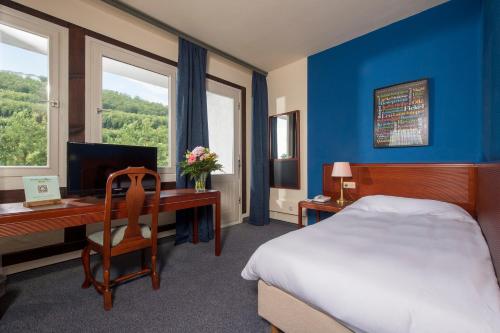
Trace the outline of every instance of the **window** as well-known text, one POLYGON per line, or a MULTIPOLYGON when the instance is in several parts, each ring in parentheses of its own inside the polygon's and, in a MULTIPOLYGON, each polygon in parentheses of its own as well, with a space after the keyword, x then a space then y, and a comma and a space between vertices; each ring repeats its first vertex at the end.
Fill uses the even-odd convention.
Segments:
POLYGON ((48 118, 49 110, 47 102, 49 98, 48 94, 49 90, 48 77, 48 48, 49 42, 48 38, 40 36, 5 25, 0 23, 0 53, 2 57, 0 73, 0 94, 1 100, 0 109, 1 123, 0 142, 1 146, 0 155, 0 166, 37 166, 44 167, 48 165, 48 118), (29 137, 26 133, 30 133, 29 137))
POLYGON ((87 36, 86 42, 87 54, 87 71, 89 75, 89 90, 87 106, 88 134, 89 141, 106 143, 158 147, 158 169, 161 174, 175 173, 174 110, 175 67, 170 65, 94 39, 87 36))
POLYGON ((0 172, 0 176, 10 178, 0 184, 0 189, 21 188, 21 175, 60 175, 64 187, 65 176, 59 171, 64 171, 59 157, 64 155, 64 146, 67 136, 66 130, 61 124, 67 123, 67 105, 66 101, 67 81, 67 29, 5 7, 0 7, 0 172))

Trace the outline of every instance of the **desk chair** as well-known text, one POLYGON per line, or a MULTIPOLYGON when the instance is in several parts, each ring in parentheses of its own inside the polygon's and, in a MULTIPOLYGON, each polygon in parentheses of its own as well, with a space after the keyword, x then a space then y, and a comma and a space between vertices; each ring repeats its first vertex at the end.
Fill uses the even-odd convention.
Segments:
POLYGON ((131 167, 111 174, 108 178, 106 185, 104 227, 102 231, 91 234, 87 238, 87 244, 82 253, 82 261, 85 274, 85 280, 81 288, 88 288, 92 284, 98 292, 104 296, 104 309, 109 311, 112 307, 112 296, 110 288, 119 283, 147 274, 151 275, 153 289, 158 289, 160 284, 156 267, 157 255, 157 236, 158 216, 161 182, 157 173, 142 167, 131 167), (140 271, 120 276, 110 281, 110 272, 111 258, 119 255, 140 250, 142 261, 140 271), (154 176, 156 188, 154 194, 147 202, 149 206, 147 212, 152 214, 151 227, 139 223, 139 217, 145 206, 145 193, 141 180, 147 175, 154 176), (130 186, 126 194, 125 200, 117 200, 113 206, 112 193, 112 185, 119 176, 130 178, 130 186), (90 268, 90 250, 101 253, 103 268, 103 282, 97 281, 92 274, 90 268), (111 224, 114 209, 121 205, 126 205, 128 225, 112 228, 111 224), (145 252, 146 248, 151 248, 151 268, 147 267, 145 260, 145 252))

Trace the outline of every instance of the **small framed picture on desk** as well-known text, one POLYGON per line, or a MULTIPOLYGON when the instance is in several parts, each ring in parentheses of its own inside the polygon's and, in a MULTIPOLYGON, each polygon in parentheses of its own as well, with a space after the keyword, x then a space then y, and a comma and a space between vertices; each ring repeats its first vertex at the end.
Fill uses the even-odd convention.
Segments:
POLYGON ((61 197, 59 185, 58 176, 31 176, 27 177, 23 177, 23 181, 25 196, 25 202, 22 204, 26 207, 31 207, 47 205, 51 205, 61 203, 61 197))

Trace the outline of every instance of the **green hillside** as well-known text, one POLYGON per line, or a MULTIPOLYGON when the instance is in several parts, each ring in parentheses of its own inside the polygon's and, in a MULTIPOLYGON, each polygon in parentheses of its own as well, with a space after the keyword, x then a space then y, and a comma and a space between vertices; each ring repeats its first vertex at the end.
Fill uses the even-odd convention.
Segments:
MULTIPOLYGON (((46 85, 47 77, 29 76, 0 70, 0 166, 41 166, 47 164, 47 104, 41 101, 47 100, 46 85)), ((168 156, 167 148, 168 144, 168 108, 161 104, 151 102, 135 97, 109 90, 104 90, 102 95, 103 117, 103 143, 110 143, 158 147, 158 166, 167 166, 168 156)))

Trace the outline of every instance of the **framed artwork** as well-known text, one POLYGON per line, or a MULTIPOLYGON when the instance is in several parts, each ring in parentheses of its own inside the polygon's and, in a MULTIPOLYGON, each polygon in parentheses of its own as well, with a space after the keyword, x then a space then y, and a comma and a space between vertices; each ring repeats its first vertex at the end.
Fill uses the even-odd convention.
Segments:
POLYGON ((374 90, 374 148, 395 147, 427 146, 429 143, 429 116, 428 79, 422 79, 414 81, 388 86, 374 90))

